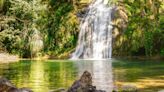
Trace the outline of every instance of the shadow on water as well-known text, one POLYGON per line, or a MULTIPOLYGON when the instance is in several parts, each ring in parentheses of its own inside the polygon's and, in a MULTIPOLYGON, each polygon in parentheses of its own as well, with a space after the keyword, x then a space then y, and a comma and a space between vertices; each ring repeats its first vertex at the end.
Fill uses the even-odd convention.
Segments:
POLYGON ((156 61, 148 60, 144 61, 132 60, 115 60, 118 62, 113 62, 113 70, 115 78, 115 81, 117 86, 121 86, 127 84, 133 84, 137 86, 141 91, 148 92, 156 92, 162 89, 164 89, 164 62, 162 61, 156 61))

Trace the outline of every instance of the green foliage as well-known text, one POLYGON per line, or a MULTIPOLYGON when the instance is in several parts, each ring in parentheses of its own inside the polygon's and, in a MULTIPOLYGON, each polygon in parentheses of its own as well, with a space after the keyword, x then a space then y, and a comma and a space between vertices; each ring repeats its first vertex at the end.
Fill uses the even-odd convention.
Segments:
POLYGON ((48 16, 50 16, 48 20, 49 20, 46 25, 47 30, 48 30, 46 35, 43 37, 45 37, 44 40, 46 47, 44 50, 47 52, 52 53, 56 55, 59 55, 75 47, 76 42, 78 34, 77 33, 77 29, 78 25, 77 24, 77 20, 74 14, 73 15, 74 9, 72 3, 68 2, 64 2, 62 1, 57 4, 54 5, 53 3, 57 3, 56 2, 52 0, 50 3, 50 7, 52 7, 49 9, 48 16))
POLYGON ((164 56, 164 47, 162 50, 161 48, 161 54, 160 52, 161 56, 164 56))
POLYGON ((0 0, 0 11, 4 10, 3 9, 4 4, 4 0, 0 0))
POLYGON ((60 1, 48 0, 6 0, 5 3, 6 6, 3 5, 3 0, 0 3, 0 10, 1 8, 4 13, 5 14, 1 15, 0 22, 0 50, 6 51, 10 53, 17 54, 18 54, 22 57, 26 57, 37 56, 37 52, 41 51, 42 52, 47 53, 51 53, 56 55, 74 47, 76 43, 77 27, 77 23, 75 15, 73 15, 74 10, 73 3, 71 2, 67 2, 64 0, 60 1), (42 43, 44 44, 44 48, 41 47, 43 47, 42 43))
MULTIPOLYGON (((58 56, 63 53, 68 52, 75 48, 78 37, 78 20, 75 15, 78 11, 77 6, 79 0, 0 0, 0 51, 5 51, 11 53, 18 54, 22 57, 26 57, 37 56, 37 52, 45 53, 45 54, 58 56)), ((126 55, 132 55, 143 54, 149 56, 159 54, 163 55, 164 37, 164 18, 163 14, 164 10, 164 3, 160 0, 121 0, 123 1, 118 0, 114 0, 110 3, 115 3, 121 6, 124 13, 121 14, 125 17, 127 16, 127 25, 126 29, 123 29, 124 34, 120 36, 121 44, 117 53, 125 52, 126 55)))
POLYGON ((119 5, 123 5, 120 7, 123 7, 128 17, 127 27, 123 36, 124 36, 126 40, 124 42, 122 46, 126 44, 125 48, 123 48, 125 52, 129 52, 130 55, 137 55, 137 53, 140 54, 144 52, 146 56, 151 56, 155 54, 160 54, 160 52, 162 49, 164 45, 163 41, 164 39, 163 33, 164 31, 163 24, 164 26, 163 7, 163 2, 160 0, 137 0, 139 1, 133 0, 124 0, 121 2, 119 2, 119 5), (145 51, 140 51, 141 49, 145 51))

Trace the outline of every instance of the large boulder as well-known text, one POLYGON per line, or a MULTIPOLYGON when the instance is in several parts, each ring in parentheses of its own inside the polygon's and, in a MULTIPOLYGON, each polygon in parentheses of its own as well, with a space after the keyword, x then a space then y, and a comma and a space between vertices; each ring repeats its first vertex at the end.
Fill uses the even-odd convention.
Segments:
POLYGON ((80 79, 75 81, 71 87, 66 91, 69 92, 107 92, 102 90, 97 90, 95 85, 94 87, 92 84, 92 78, 91 74, 87 71, 85 71, 82 75, 80 79))
POLYGON ((4 91, 8 92, 12 92, 9 90, 15 90, 17 88, 13 85, 12 84, 12 83, 5 78, 0 78, 0 92, 6 92, 4 91))
POLYGON ((5 78, 0 77, 0 92, 33 92, 33 91, 27 88, 19 88, 21 89, 17 88, 15 88, 17 87, 13 85, 10 81, 5 78))

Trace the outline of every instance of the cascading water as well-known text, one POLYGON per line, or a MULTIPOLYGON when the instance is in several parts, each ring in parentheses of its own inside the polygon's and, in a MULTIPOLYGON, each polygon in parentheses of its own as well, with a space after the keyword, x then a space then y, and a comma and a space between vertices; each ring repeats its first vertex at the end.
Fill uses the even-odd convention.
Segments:
POLYGON ((71 59, 80 59, 78 58, 87 59, 104 59, 111 58, 112 52, 112 26, 110 25, 111 21, 112 7, 110 7, 108 6, 109 0, 95 0, 89 5, 88 10, 88 11, 81 23, 80 27, 80 31, 79 35, 78 44, 75 51, 72 55, 71 59))

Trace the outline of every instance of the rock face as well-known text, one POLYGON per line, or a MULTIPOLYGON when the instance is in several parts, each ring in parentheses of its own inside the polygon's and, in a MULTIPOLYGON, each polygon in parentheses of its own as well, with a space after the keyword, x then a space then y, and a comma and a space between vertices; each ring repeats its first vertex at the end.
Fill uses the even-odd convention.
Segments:
POLYGON ((94 87, 92 84, 92 78, 91 74, 87 71, 85 71, 82 75, 80 79, 75 81, 71 87, 69 88, 67 92, 107 92, 102 90, 97 90, 95 85, 94 87))
POLYGON ((20 88, 20 89, 15 87, 10 81, 5 78, 1 78, 0 76, 0 92, 33 92, 33 91, 27 88, 20 88))

